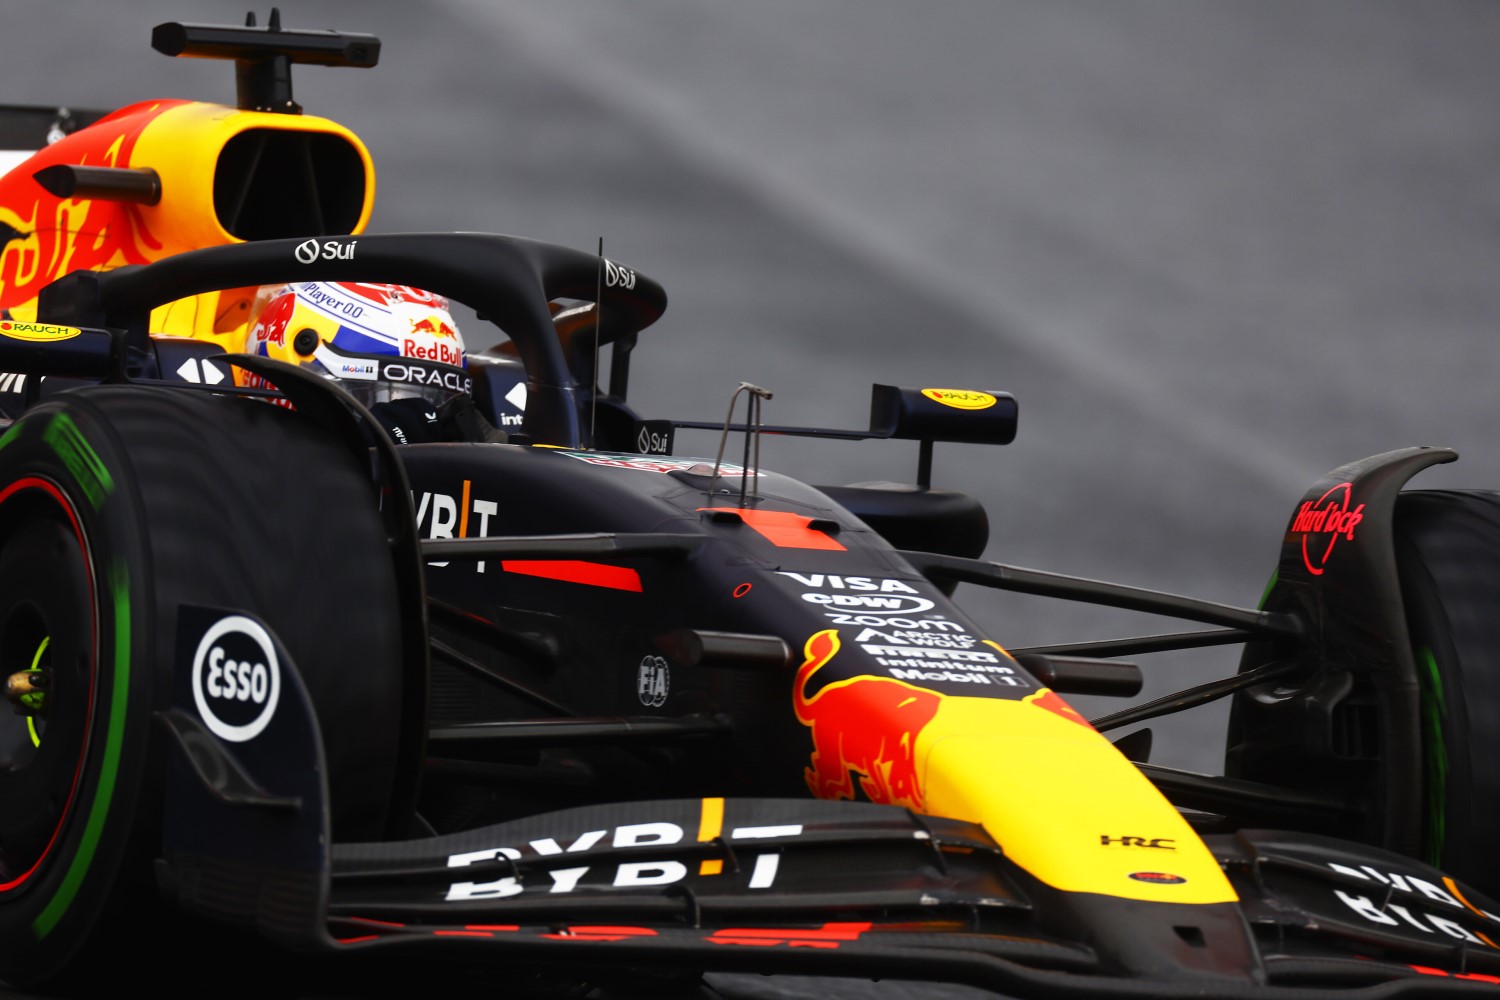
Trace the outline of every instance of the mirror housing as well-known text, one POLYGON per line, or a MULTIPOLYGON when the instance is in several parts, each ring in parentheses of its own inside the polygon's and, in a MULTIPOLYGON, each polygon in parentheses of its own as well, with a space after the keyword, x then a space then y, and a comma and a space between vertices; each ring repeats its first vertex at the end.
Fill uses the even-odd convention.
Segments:
POLYGON ((905 388, 875 383, 872 387, 870 437, 1001 445, 1011 443, 1015 438, 1018 419, 1018 405, 1010 393, 984 390, 937 388, 905 388))

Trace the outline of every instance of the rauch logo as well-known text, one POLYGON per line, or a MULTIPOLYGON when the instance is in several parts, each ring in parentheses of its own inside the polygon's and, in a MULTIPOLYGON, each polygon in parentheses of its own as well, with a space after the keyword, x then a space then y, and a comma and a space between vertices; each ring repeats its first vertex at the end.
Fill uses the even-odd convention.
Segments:
POLYGON ((1315 501, 1304 501, 1294 517, 1290 531, 1303 534, 1301 545, 1304 563, 1311 574, 1322 575, 1339 537, 1353 542, 1356 527, 1363 519, 1365 504, 1353 505, 1350 483, 1346 482, 1333 487, 1315 501))

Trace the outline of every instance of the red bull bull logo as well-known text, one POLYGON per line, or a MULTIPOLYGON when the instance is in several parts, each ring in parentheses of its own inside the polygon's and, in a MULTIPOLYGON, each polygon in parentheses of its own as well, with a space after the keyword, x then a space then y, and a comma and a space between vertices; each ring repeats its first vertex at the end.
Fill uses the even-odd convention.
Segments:
POLYGON ((804 777, 813 796, 825 799, 854 799, 853 774, 860 774, 860 786, 871 802, 904 806, 920 812, 925 801, 915 761, 915 746, 921 730, 934 718, 942 701, 942 694, 890 678, 865 676, 832 682, 808 697, 805 690, 813 677, 841 649, 837 630, 829 629, 814 634, 805 644, 805 661, 796 674, 793 703, 798 721, 809 727, 814 748, 804 777))
POLYGON ((412 334, 425 334, 441 339, 457 340, 457 331, 445 319, 439 316, 434 315, 410 321, 412 334))
POLYGON ((8 228, 12 234, 0 250, 0 308, 12 309, 33 299, 44 285, 73 270, 99 270, 129 264, 145 264, 161 255, 162 243, 148 228, 140 205, 114 201, 59 198, 48 193, 31 177, 39 169, 59 163, 109 167, 129 167, 135 144, 146 127, 161 113, 184 102, 164 101, 139 104, 120 111, 42 150, 0 185, 0 228, 8 228))
POLYGON ((436 308, 402 309, 411 332, 401 340, 402 353, 404 357, 438 362, 461 367, 464 363, 462 343, 451 316, 447 312, 444 304, 438 304, 436 308))
POLYGON ((278 297, 261 314, 252 330, 252 339, 257 343, 269 344, 279 348, 285 348, 285 335, 296 304, 296 296, 289 293, 278 297))

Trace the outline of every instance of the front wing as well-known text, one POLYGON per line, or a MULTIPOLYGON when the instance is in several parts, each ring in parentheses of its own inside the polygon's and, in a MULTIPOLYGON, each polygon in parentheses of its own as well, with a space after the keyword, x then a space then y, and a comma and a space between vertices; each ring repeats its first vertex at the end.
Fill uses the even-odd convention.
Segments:
MULTIPOLYGON (((158 717, 177 747, 168 764, 162 886, 185 910, 256 932, 289 949, 314 953, 435 953, 455 962, 529 967, 771 972, 958 982, 1023 997, 1088 996, 1359 997, 1450 995, 1500 986, 1500 906, 1426 865, 1377 849, 1304 834, 1250 830, 1205 838, 1241 898, 1239 903, 1183 904, 1145 902, 1053 889, 1030 876, 979 826, 866 803, 757 798, 624 801, 547 813, 458 833, 385 843, 330 843, 321 735, 296 668, 278 647, 284 669, 280 707, 253 741, 224 741, 195 712, 189 671, 180 671, 173 708, 158 717)), ((1170 850, 1142 843, 1142 876, 1170 877, 1170 850)))

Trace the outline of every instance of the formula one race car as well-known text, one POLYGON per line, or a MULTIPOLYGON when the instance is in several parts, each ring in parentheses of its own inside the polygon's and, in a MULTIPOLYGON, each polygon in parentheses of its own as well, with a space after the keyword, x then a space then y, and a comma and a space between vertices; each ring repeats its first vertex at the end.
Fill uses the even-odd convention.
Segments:
POLYGON ((1434 448, 1398 450, 1333 470, 1294 504, 1272 583, 1255 610, 985 562, 988 522, 976 501, 928 484, 933 442, 1006 444, 1016 433, 1016 402, 995 388, 875 388, 867 432, 760 426, 755 386, 712 457, 674 457, 676 421, 639 420, 626 401, 631 348, 667 305, 662 287, 633 267, 555 245, 487 234, 361 235, 372 189, 368 153, 341 127, 291 112, 290 63, 373 64, 379 44, 367 36, 270 29, 160 25, 158 49, 238 60, 242 108, 160 102, 124 109, 57 140, 0 181, 0 307, 0 662, 10 709, 0 715, 0 979, 24 988, 113 976, 155 938, 207 928, 217 953, 239 939, 351 966, 393 959, 423 969, 490 968, 507 981, 689 989, 706 970, 956 981, 1021 996, 1394 996, 1465 993, 1500 985, 1500 872, 1488 853, 1500 832, 1500 683, 1490 610, 1500 598, 1500 494, 1401 491, 1412 474, 1456 456, 1434 448), (1175 616, 1210 629, 1019 650, 952 603, 958 582, 1175 616), (916 484, 813 487, 758 467, 759 433, 908 438, 923 443, 916 484), (1137 734, 1112 744, 1102 733, 1223 697, 1234 698, 1222 777, 1153 767, 1137 734), (1141 670, 1120 656, 1243 643, 1237 675, 1088 721, 1062 695, 1139 693, 1141 670), (461 356, 441 296, 472 306, 506 346, 461 356), (371 332, 375 313, 407 324, 386 340, 371 332))

